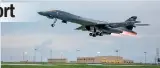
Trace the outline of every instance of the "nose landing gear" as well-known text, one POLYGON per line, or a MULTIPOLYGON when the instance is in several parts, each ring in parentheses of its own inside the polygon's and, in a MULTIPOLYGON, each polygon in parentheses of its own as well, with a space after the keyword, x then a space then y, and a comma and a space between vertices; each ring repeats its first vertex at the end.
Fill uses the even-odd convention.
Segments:
POLYGON ((55 25, 56 24, 51 24, 51 27, 54 27, 55 25))
POLYGON ((53 27, 54 27, 57 20, 57 18, 54 18, 54 20, 53 24, 50 25, 53 27))

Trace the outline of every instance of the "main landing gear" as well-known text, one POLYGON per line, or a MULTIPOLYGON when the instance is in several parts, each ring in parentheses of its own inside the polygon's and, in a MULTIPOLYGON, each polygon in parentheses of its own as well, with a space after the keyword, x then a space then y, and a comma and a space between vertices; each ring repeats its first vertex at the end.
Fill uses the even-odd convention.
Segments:
POLYGON ((103 36, 103 33, 101 32, 94 32, 96 33, 92 32, 94 33, 89 33, 89 36, 93 36, 94 37, 99 36, 103 36))
POLYGON ((54 27, 57 20, 57 18, 54 18, 54 20, 53 24, 50 25, 53 27, 54 27))
POLYGON ((96 37, 98 35, 99 36, 103 36, 103 33, 99 31, 98 32, 94 26, 93 31, 93 32, 88 34, 91 36, 96 37))

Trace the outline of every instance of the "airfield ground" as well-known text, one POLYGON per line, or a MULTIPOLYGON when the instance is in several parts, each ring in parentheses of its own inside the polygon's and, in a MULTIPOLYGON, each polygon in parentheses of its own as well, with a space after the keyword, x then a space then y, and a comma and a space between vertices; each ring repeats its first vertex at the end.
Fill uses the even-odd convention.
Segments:
POLYGON ((24 64, 2 64, 1 67, 4 68, 160 68, 160 66, 154 65, 88 65, 84 64, 86 65, 82 64, 57 64, 59 65, 55 64, 57 65, 47 64, 26 64, 28 65, 24 64))

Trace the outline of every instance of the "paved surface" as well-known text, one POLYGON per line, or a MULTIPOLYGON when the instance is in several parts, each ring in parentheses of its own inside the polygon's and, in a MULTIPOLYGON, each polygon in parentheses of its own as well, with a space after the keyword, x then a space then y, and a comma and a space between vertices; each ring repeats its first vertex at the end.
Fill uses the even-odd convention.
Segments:
POLYGON ((104 65, 107 66, 148 66, 146 65, 104 65))
MULTIPOLYGON (((56 66, 52 64, 0 64, 3 65, 26 65, 39 66, 56 66)), ((148 65, 108 65, 96 64, 87 64, 90 65, 98 65, 102 66, 100 65, 105 66, 150 66, 148 65)), ((80 65, 78 64, 63 64, 66 65, 80 65)))
POLYGON ((0 64, 3 65, 43 65, 41 64, 0 64))

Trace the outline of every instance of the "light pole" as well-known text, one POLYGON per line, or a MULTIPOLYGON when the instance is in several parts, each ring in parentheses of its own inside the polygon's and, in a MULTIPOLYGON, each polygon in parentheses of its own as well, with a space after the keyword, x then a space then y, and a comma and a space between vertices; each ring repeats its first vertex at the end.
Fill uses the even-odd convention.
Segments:
POLYGON ((78 57, 79 57, 78 53, 80 50, 81 49, 76 49, 77 54, 76 52, 77 57, 76 58, 77 62, 75 63, 78 63, 79 62, 78 57))
POLYGON ((159 52, 159 48, 156 48, 156 56, 157 58, 156 59, 158 65, 160 63, 159 52))
MULTIPOLYGON (((25 59, 25 54, 27 56, 27 52, 24 52, 24 61, 25 59)), ((26 58, 27 61, 27 57, 26 58)))
POLYGON ((10 56, 10 61, 13 62, 12 59, 14 57, 10 56))
POLYGON ((23 59, 22 61, 24 61, 24 51, 22 55, 23 56, 22 60, 23 59))
POLYGON ((63 52, 60 53, 61 58, 62 60, 63 52))
POLYGON ((36 62, 36 50, 38 49, 34 49, 34 62, 36 62))
POLYGON ((100 56, 100 52, 97 52, 97 56, 100 56))
POLYGON ((118 54, 119 50, 114 51, 116 52, 117 56, 117 62, 119 58, 118 59, 118 54))
POLYGON ((42 64, 42 59, 43 59, 41 54, 41 62, 42 64))
POLYGON ((78 56, 78 52, 81 50, 79 49, 76 50, 77 54, 77 58, 78 56))
POLYGON ((146 53, 148 52, 144 52, 145 60, 144 58, 145 61, 145 65, 146 63, 146 53))
POLYGON ((50 50, 50 59, 52 59, 52 50, 50 50))

